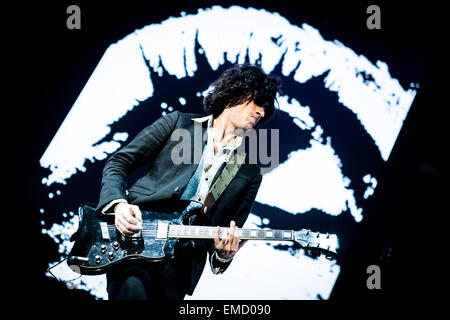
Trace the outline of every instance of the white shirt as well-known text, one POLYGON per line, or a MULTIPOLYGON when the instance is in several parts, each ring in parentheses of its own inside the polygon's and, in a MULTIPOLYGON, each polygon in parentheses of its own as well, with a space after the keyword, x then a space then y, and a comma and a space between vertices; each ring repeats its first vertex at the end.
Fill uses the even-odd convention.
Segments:
POLYGON ((210 188, 213 180, 218 170, 224 162, 228 162, 234 150, 240 146, 242 142, 242 137, 238 136, 232 141, 226 145, 222 146, 217 145, 218 149, 217 152, 214 152, 215 135, 215 131, 212 125, 213 116, 209 115, 201 118, 193 118, 192 120, 199 123, 206 121, 208 121, 207 128, 207 142, 204 151, 203 169, 199 181, 198 187, 196 193, 190 200, 203 203, 210 188))

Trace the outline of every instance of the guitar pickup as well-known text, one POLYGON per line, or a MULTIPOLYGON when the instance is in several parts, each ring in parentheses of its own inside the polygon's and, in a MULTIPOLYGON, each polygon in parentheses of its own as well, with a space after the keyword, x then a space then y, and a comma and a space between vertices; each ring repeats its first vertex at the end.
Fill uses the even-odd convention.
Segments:
POLYGON ((157 232, 156 239, 167 239, 168 237, 168 233, 169 223, 167 222, 158 222, 157 228, 157 232))
POLYGON ((110 240, 109 232, 108 230, 108 226, 106 222, 100 222, 100 226, 103 240, 110 240))

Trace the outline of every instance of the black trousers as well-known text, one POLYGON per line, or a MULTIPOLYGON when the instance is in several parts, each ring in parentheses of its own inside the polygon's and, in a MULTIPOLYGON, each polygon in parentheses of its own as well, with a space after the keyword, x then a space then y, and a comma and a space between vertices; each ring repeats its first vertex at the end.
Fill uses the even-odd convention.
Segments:
POLYGON ((185 296, 185 282, 186 274, 182 272, 183 265, 175 259, 159 262, 131 261, 114 266, 110 271, 106 273, 107 281, 107 289, 109 300, 154 300, 158 301, 167 300, 183 300, 185 296))

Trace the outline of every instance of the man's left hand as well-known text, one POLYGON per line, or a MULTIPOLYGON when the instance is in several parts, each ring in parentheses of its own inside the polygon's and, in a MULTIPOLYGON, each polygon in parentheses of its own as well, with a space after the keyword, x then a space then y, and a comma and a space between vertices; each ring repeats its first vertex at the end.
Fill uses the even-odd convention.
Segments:
POLYGON ((227 259, 231 259, 237 252, 248 240, 240 240, 239 235, 239 229, 236 225, 234 221, 230 221, 230 227, 227 234, 221 239, 219 238, 220 232, 220 226, 217 227, 214 240, 215 248, 220 258, 227 259))

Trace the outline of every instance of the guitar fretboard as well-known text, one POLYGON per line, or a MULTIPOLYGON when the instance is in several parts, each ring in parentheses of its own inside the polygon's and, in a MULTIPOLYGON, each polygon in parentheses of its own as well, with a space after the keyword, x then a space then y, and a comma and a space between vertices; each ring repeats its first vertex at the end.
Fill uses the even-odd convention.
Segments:
MULTIPOLYGON (((218 227, 199 226, 179 225, 170 225, 168 232, 168 238, 181 238, 204 239, 214 239, 218 227)), ((239 237, 243 240, 265 240, 290 241, 294 240, 294 230, 256 229, 239 229, 239 237)), ((219 235, 221 238, 225 236, 230 228, 225 228, 221 227, 219 235)))

